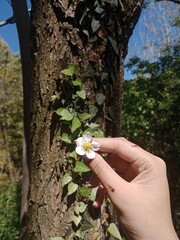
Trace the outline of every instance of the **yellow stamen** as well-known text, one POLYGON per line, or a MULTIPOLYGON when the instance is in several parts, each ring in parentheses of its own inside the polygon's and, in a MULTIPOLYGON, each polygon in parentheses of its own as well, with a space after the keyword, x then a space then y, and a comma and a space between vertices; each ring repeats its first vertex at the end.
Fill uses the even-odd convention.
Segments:
POLYGON ((85 151, 86 151, 90 150, 91 146, 91 143, 87 142, 82 144, 84 145, 82 146, 85 151))

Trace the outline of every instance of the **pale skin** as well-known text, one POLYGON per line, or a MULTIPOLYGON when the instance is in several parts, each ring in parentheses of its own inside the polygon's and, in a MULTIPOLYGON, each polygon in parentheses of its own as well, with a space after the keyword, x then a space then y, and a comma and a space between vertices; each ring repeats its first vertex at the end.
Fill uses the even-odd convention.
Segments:
POLYGON ((118 217, 124 229, 128 239, 139 240, 178 240, 177 236, 172 223, 170 204, 169 189, 166 173, 166 166, 163 160, 155 156, 136 145, 123 138, 97 138, 92 140, 100 142, 100 149, 93 160, 89 160, 88 163, 94 174, 94 176, 91 182, 92 187, 100 186, 94 203, 94 207, 100 207, 104 197, 106 194, 110 198, 117 212, 118 217), (100 154, 107 153, 109 154, 105 161, 100 154))

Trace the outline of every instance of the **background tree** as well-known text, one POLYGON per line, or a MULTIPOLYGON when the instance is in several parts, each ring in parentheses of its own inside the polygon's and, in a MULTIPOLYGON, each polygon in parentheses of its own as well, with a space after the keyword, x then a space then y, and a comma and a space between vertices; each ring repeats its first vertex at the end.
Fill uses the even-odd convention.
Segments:
POLYGON ((22 104, 22 88, 21 65, 19 55, 11 53, 6 43, 0 40, 0 87, 1 91, 0 98, 0 156, 1 160, 0 163, 0 238, 3 240, 9 240, 17 236, 19 232, 20 222, 19 216, 20 200, 20 187, 21 169, 22 147, 23 126, 22 121, 22 104))
POLYGON ((159 1, 161 2, 153 1, 145 1, 144 7, 141 15, 137 25, 131 38, 129 44, 129 49, 128 54, 126 58, 126 64, 131 57, 138 56, 142 60, 146 60, 150 62, 156 61, 161 55, 162 51, 167 45, 171 45, 176 44, 180 36, 179 29, 178 27, 172 24, 175 17, 179 15, 180 5, 174 3, 170 1, 159 1))

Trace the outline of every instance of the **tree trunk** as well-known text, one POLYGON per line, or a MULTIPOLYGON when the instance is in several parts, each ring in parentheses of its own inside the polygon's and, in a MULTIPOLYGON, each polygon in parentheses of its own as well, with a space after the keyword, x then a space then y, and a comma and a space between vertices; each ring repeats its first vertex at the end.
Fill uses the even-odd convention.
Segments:
POLYGON ((22 184, 21 209, 21 215, 20 217, 22 230, 26 224, 27 204, 27 199, 29 184, 29 173, 30 151, 30 102, 31 88, 32 68, 30 40, 30 19, 27 6, 26 0, 11 0, 13 10, 13 14, 15 19, 19 38, 21 58, 22 69, 23 87, 23 110, 24 118, 23 116, 24 129, 23 148, 22 171, 23 175, 22 184))
MULTIPOLYGON (((138 18, 141 10, 142 1, 128 1, 118 2, 117 6, 109 3, 101 3, 101 1, 56 1, 34 0, 32 3, 32 15, 33 71, 32 94, 32 105, 31 140, 32 144, 31 153, 30 188, 29 197, 28 216, 29 220, 27 225, 26 232, 23 234, 22 239, 31 240, 48 240, 54 237, 58 237, 62 236, 66 239, 76 239, 77 232, 78 228, 72 224, 72 217, 74 214, 74 205, 78 202, 77 197, 65 195, 62 186, 62 180, 65 169, 62 164, 68 160, 69 147, 61 141, 60 136, 65 132, 68 125, 64 126, 57 116, 52 107, 52 103, 50 100, 53 95, 62 96, 67 80, 59 73, 62 69, 66 68, 68 64, 75 64, 79 73, 83 79, 83 88, 86 92, 87 98, 85 101, 88 106, 95 106, 97 110, 92 120, 100 125, 105 135, 115 136, 120 134, 120 118, 122 93, 123 75, 124 70, 123 61, 127 51, 127 43, 138 18), (104 96, 107 98, 101 102, 97 100, 99 96, 104 96), (106 14, 100 17, 101 12, 101 7, 106 14)), ((99 210, 94 210, 89 206, 90 211, 86 215, 86 219, 91 226, 86 229, 86 234, 83 239, 97 239, 102 235, 102 239, 107 235, 98 220, 101 216, 99 210)), ((94 112, 90 110, 91 115, 94 112)), ((59 105, 61 108, 62 101, 59 105)))

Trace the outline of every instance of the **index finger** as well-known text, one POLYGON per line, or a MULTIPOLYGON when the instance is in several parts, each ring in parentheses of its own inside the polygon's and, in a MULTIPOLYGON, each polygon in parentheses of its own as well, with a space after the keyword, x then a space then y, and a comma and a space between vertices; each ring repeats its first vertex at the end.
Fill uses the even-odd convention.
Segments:
POLYGON ((98 150, 102 153, 114 153, 121 158, 129 162, 130 163, 132 163, 138 160, 147 161, 149 157, 150 158, 153 155, 143 149, 137 145, 131 142, 124 138, 120 137, 118 138, 94 138, 95 141, 99 142, 100 146, 100 150, 98 150), (145 155, 145 159, 144 157, 145 155))

